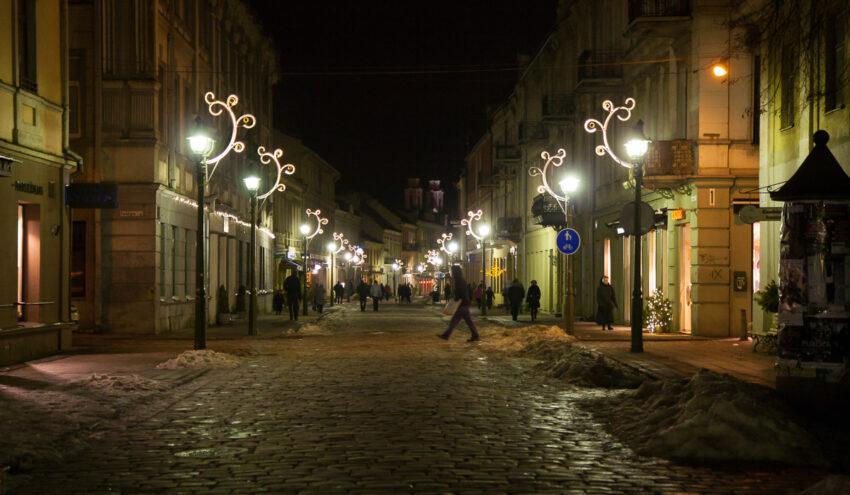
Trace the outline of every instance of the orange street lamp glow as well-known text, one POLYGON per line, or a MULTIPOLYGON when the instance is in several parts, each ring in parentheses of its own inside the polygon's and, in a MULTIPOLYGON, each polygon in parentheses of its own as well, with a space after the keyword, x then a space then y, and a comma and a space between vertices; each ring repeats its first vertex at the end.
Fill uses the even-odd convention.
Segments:
POLYGON ((717 63, 719 64, 715 64, 712 68, 712 72, 715 77, 723 77, 727 75, 728 71, 726 67, 722 64, 717 63))

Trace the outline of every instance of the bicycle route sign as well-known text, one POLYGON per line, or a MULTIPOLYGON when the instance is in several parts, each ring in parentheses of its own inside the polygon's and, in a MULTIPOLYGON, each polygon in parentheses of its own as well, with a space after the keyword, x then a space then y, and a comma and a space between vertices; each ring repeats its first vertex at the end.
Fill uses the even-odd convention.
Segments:
POLYGON ((581 243, 581 239, 579 234, 575 229, 567 228, 558 232, 556 239, 557 248, 562 254, 571 255, 578 251, 581 243))

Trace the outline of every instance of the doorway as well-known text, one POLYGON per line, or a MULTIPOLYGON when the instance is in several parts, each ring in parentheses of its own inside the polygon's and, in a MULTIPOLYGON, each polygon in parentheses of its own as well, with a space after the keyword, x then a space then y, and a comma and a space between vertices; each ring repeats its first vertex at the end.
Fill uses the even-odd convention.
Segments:
POLYGON ((686 333, 690 333, 692 329, 691 320, 691 229, 689 223, 684 223, 680 228, 679 285, 679 303, 680 331, 686 333))
POLYGON ((40 205, 27 203, 18 203, 17 263, 17 287, 18 317, 19 321, 35 322, 39 321, 39 307, 36 303, 40 302, 40 205))

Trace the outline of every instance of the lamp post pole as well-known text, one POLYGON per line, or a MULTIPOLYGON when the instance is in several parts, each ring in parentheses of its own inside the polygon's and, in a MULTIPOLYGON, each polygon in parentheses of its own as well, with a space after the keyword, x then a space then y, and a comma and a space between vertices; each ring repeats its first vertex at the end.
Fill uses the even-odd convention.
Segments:
POLYGON ((197 214, 196 251, 195 325, 194 350, 200 350, 206 349, 206 305, 204 245, 205 235, 204 208, 206 177, 207 170, 205 161, 203 157, 197 162, 197 199, 198 203, 197 214))
MULTIPOLYGON (((344 234, 335 232, 332 235, 334 240, 328 243, 327 247, 329 254, 331 263, 330 264, 330 278, 331 292, 333 287, 335 259, 336 254, 342 251, 349 242, 347 239, 344 239, 344 234), (337 241, 340 244, 337 246, 337 241)), ((331 300, 330 306, 333 306, 333 297, 331 300)))
POLYGON ((257 213, 257 195, 255 189, 251 196, 251 233, 250 248, 251 254, 249 258, 249 283, 251 290, 249 300, 249 336, 257 336, 256 321, 257 306, 256 267, 256 247, 257 213))
POLYGON ((476 212, 468 211, 468 218, 461 220, 461 224, 467 227, 466 235, 473 236, 481 247, 482 255, 482 280, 483 284, 482 291, 482 296, 481 315, 486 317, 486 301, 485 297, 486 287, 486 239, 490 233, 490 227, 485 223, 479 226, 477 234, 473 226, 474 222, 481 220, 483 213, 481 209, 476 212))
POLYGON ((309 238, 306 236, 304 236, 304 247, 302 255, 304 276, 303 275, 302 293, 304 297, 302 297, 303 304, 302 307, 302 315, 307 317, 308 313, 308 305, 306 297, 307 289, 307 270, 308 256, 309 238))
MULTIPOLYGON (((324 232, 322 226, 328 224, 328 219, 320 216, 322 210, 315 210, 307 209, 306 213, 308 217, 313 216, 316 220, 316 228, 311 232, 311 228, 306 222, 300 226, 300 231, 304 237, 303 260, 304 266, 303 289, 303 305, 302 312, 305 317, 308 312, 307 307, 308 305, 306 297, 307 289, 307 269, 309 244, 313 237, 324 232)), ((332 287, 327 291, 331 298, 331 304, 334 297, 332 287)))
POLYGON ((596 154, 600 156, 607 154, 617 163, 632 170, 635 183, 635 194, 633 220, 633 233, 635 237, 633 286, 631 317, 631 344, 630 351, 634 353, 643 352, 642 327, 643 322, 641 264, 642 248, 641 244, 642 230, 640 212, 642 187, 643 161, 648 150, 649 142, 643 135, 642 128, 642 122, 638 122, 637 136, 625 143, 626 151, 632 161, 628 162, 620 158, 612 149, 608 140, 607 129, 610 122, 615 115, 619 121, 627 121, 631 116, 631 112, 635 106, 635 99, 627 98, 623 106, 617 107, 609 100, 605 100, 601 106, 609 113, 602 123, 595 119, 588 119, 585 123, 585 130, 590 133, 595 133, 598 129, 602 131, 603 143, 595 148, 596 154))
MULTIPOLYGON (((566 255, 566 273, 564 317, 565 319, 565 333, 569 335, 574 334, 575 307, 573 277, 573 255, 566 255)), ((565 194, 565 204, 566 216, 565 220, 568 228, 572 227, 572 217, 570 197, 565 194)))

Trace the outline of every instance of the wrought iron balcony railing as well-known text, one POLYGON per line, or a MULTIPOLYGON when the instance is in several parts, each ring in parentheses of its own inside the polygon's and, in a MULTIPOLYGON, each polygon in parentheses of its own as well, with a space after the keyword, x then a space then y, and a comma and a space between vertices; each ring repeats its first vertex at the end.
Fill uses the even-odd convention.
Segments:
POLYGON ((629 0, 629 21, 632 22, 639 18, 680 17, 690 15, 690 9, 689 0, 629 0))
POLYGON ((645 164, 645 176, 663 176, 676 175, 681 176, 692 175, 694 172, 693 143, 689 140, 671 140, 667 141, 654 141, 650 143, 645 164))

